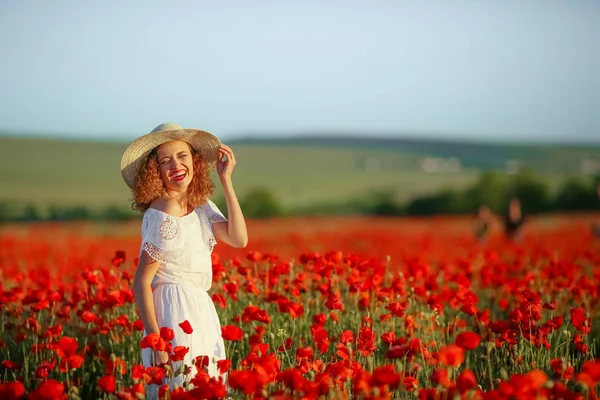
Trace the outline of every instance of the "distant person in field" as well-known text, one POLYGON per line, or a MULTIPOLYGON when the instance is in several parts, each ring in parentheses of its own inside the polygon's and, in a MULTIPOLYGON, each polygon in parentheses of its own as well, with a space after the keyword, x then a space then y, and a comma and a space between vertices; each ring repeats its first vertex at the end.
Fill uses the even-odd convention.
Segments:
POLYGON ((514 240, 519 238, 521 234, 522 227, 525 221, 525 216, 522 209, 520 200, 516 197, 512 197, 509 202, 508 209, 504 217, 504 222, 505 234, 508 239, 514 240))
MULTIPOLYGON (((595 185, 596 193, 599 207, 600 209, 600 176, 597 176, 595 180, 595 185)), ((599 238, 600 238, 600 221, 595 221, 592 225, 592 231, 595 236, 599 238)))
POLYGON ((487 205, 481 205, 478 209, 475 217, 473 229, 474 229, 474 234, 478 241, 482 242, 486 239, 494 219, 494 215, 490 209, 487 205))
MULTIPOLYGON (((248 239, 245 221, 233 187, 231 177, 236 161, 232 150, 212 134, 198 129, 184 129, 175 124, 163 124, 131 143, 123 153, 121 163, 122 176, 133 192, 133 208, 144 213, 141 228, 142 243, 133 285, 135 299, 144 327, 144 339, 150 343, 153 334, 160 334, 163 327, 173 330, 172 347, 190 348, 181 361, 171 361, 168 352, 145 347, 142 351, 142 364, 147 367, 170 363, 176 372, 183 362, 193 372, 187 376, 181 375, 166 382, 173 388, 182 385, 195 375, 197 357, 208 356, 207 372, 210 376, 219 377, 217 362, 226 358, 224 343, 221 334, 221 325, 212 300, 208 293, 212 282, 212 270, 211 253, 218 240, 234 247, 245 247, 248 239), (210 172, 215 166, 224 192, 227 205, 227 219, 210 199, 215 186, 210 177, 210 172)), ((149 398, 157 396, 158 385, 149 385, 149 398)), ((170 332, 165 330, 165 336, 170 337, 170 332)))

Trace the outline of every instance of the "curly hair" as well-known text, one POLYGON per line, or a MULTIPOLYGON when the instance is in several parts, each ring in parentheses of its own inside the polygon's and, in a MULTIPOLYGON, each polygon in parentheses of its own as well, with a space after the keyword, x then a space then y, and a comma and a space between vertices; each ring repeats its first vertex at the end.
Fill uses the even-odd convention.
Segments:
MULTIPOLYGON (((151 151, 143 162, 136 180, 134 188, 132 189, 133 199, 132 208, 143 213, 147 210, 155 199, 165 194, 166 190, 160 175, 160 168, 158 162, 158 148, 161 146, 157 146, 151 151)), ((201 154, 188 144, 192 155, 193 165, 193 177, 191 182, 187 189, 187 198, 189 206, 195 207, 207 201, 213 193, 215 186, 210 177, 210 171, 206 162, 201 156, 201 154)))

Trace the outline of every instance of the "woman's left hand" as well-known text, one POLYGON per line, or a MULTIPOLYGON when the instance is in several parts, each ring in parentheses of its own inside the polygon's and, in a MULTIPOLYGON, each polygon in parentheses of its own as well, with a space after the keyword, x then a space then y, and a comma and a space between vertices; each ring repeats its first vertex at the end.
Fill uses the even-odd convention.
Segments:
POLYGON ((221 180, 231 179, 232 172, 236 162, 233 152, 229 146, 222 144, 218 152, 217 172, 221 180))

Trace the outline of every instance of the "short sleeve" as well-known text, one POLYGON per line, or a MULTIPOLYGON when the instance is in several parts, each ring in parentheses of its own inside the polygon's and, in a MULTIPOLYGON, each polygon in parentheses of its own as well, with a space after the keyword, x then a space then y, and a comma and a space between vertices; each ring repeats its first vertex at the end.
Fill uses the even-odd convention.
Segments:
POLYGON ((226 222, 227 218, 223 215, 215 204, 210 200, 206 200, 208 201, 201 206, 201 215, 203 234, 206 246, 209 252, 212 253, 213 249, 217 242, 212 229, 212 224, 220 222, 226 222))
POLYGON ((184 248, 183 235, 180 231, 179 221, 175 218, 169 215, 153 209, 148 209, 144 215, 142 223, 142 244, 141 251, 145 250, 153 260, 165 263, 175 263, 184 253, 184 248))
POLYGON ((207 200, 206 214, 209 222, 211 226, 215 223, 221 222, 225 222, 228 220, 227 219, 218 208, 211 200, 207 200))

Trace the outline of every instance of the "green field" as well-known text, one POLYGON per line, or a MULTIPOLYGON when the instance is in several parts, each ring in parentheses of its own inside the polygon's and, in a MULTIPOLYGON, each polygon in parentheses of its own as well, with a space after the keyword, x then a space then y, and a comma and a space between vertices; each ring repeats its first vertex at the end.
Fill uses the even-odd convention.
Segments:
MULTIPOLYGON (((321 145, 317 143, 286 143, 281 142, 261 143, 244 142, 231 144, 238 162, 234 175, 234 183, 241 198, 252 188, 265 187, 272 190, 285 207, 294 208, 317 203, 333 203, 364 197, 375 190, 390 189, 395 190, 400 201, 417 195, 434 192, 444 187, 461 188, 474 181, 481 169, 476 166, 463 167, 457 172, 424 173, 419 168, 419 161, 426 154, 418 153, 413 149, 403 150, 372 147, 321 145)), ((119 163, 121 154, 128 143, 110 142, 69 141, 62 140, 0 137, 0 188, 0 200, 30 202, 35 204, 80 205, 95 207, 110 205, 125 205, 129 204, 130 192, 120 177, 119 163)), ((551 170, 540 172, 553 187, 557 187, 568 174, 551 170)), ((543 162, 553 164, 551 159, 557 150, 552 148, 545 159, 538 149, 534 155, 543 162)), ((589 152, 580 154, 569 150, 571 164, 589 152)), ((462 165, 469 165, 469 157, 461 157, 462 165)), ((489 158, 494 156, 493 147, 489 151, 489 158)), ((479 150, 475 156, 486 158, 479 150)), ((592 149, 596 155, 599 149, 592 149)))

